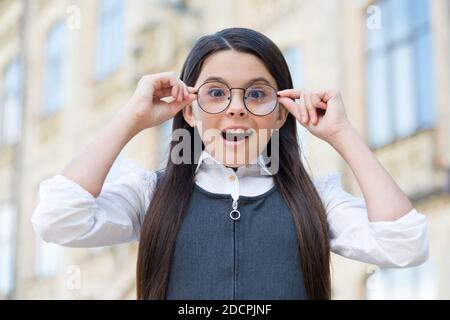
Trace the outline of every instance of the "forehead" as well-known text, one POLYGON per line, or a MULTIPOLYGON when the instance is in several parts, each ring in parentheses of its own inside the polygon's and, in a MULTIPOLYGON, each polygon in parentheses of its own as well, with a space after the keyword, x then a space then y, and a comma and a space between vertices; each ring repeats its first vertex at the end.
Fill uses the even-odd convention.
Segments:
POLYGON ((270 85, 276 88, 276 82, 267 69, 263 62, 258 58, 252 54, 239 52, 232 50, 225 50, 213 54, 206 59, 203 64, 202 69, 196 83, 197 86, 202 83, 210 77, 219 77, 225 80, 226 83, 233 86, 243 86, 248 84, 249 80, 260 78, 265 78, 270 85))

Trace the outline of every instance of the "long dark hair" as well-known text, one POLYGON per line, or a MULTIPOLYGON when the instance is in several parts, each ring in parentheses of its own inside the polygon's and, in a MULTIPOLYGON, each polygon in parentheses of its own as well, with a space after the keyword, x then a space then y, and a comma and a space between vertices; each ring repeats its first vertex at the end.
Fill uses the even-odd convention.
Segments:
MULTIPOLYGON (((197 133, 184 119, 181 111, 173 118, 173 130, 182 128, 190 132, 191 144, 190 164, 174 164, 169 157, 164 173, 158 183, 141 228, 137 265, 137 299, 165 299, 166 291, 177 234, 189 203, 194 184, 195 170, 199 155, 194 153, 194 137, 197 133), (167 195, 176 194, 176 201, 167 195)), ((304 277, 305 288, 310 299, 330 299, 331 292, 330 273, 330 251, 325 209, 313 184, 301 161, 300 150, 297 138, 296 120, 290 113, 285 123, 279 131, 279 170, 273 177, 276 187, 291 210, 298 237, 299 249, 304 277)), ((244 28, 228 28, 211 35, 204 36, 197 40, 182 67, 181 78, 188 86, 194 86, 200 73, 204 60, 213 53, 224 50, 232 50, 253 54, 261 60, 276 81, 279 90, 293 88, 291 76, 286 62, 280 49, 266 36, 253 30, 244 28)), ((171 141, 169 155, 177 142, 171 141)))

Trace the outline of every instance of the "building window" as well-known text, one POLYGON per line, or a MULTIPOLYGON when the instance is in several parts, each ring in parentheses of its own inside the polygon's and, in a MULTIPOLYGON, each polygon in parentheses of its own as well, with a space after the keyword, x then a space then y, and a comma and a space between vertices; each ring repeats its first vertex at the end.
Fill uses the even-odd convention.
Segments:
POLYGON ((7 297, 11 293, 14 286, 14 273, 15 251, 15 241, 14 237, 16 228, 16 209, 9 203, 0 204, 0 297, 7 297))
POLYGON ((0 145, 15 144, 20 140, 22 128, 22 107, 23 103, 22 96, 23 98, 22 85, 22 65, 19 59, 17 58, 7 66, 4 76, 4 83, 3 102, 0 108, 0 145))
POLYGON ((61 21, 54 25, 48 34, 46 45, 45 77, 44 100, 44 106, 43 111, 44 115, 50 115, 59 110, 63 105, 65 101, 66 81, 66 62, 67 30, 65 24, 61 21))
POLYGON ((384 268, 378 269, 367 278, 366 285, 366 298, 370 300, 385 300, 408 299, 416 300, 423 299, 438 299, 438 290, 435 266, 431 260, 429 260, 420 266, 409 268, 384 268))
POLYGON ((121 64, 123 60, 125 44, 124 43, 125 36, 124 23, 124 4, 123 0, 97 0, 98 11, 97 20, 97 37, 96 60, 96 78, 100 79, 104 78, 117 69, 121 64))
POLYGON ((186 11, 188 7, 188 4, 186 0, 170 0, 169 3, 174 9, 181 13, 186 11))
POLYGON ((372 147, 378 147, 388 144, 395 140, 407 137, 419 130, 433 127, 435 122, 435 92, 430 25, 429 0, 418 0, 413 7, 407 0, 380 0, 375 3, 380 8, 381 22, 379 29, 367 29, 367 58, 368 116, 368 130, 369 142, 372 147))

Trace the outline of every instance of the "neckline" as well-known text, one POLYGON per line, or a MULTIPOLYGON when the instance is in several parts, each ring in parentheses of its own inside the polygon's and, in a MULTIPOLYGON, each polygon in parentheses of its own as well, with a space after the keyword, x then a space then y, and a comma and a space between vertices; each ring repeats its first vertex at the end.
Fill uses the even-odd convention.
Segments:
MULTIPOLYGON (((194 184, 194 188, 195 188, 202 193, 210 197, 216 198, 227 199, 232 199, 232 198, 231 194, 213 193, 204 189, 195 183, 194 184)), ((255 196, 242 196, 244 195, 239 196, 239 200, 244 200, 249 201, 256 200, 264 198, 268 196, 277 190, 276 185, 274 185, 267 191, 259 195, 255 196)))

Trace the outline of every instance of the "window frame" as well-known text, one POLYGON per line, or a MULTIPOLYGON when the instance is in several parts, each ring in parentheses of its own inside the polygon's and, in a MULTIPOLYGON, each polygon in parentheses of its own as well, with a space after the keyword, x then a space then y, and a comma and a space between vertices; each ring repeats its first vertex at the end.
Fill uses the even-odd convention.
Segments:
POLYGON ((422 130, 435 127, 436 121, 435 85, 431 85, 432 94, 431 101, 426 108, 421 87, 421 79, 423 70, 430 69, 428 75, 435 84, 434 63, 432 54, 433 50, 430 16, 431 2, 427 0, 421 0, 421 13, 413 6, 407 6, 405 11, 400 10, 407 22, 406 32, 399 36, 400 31, 393 32, 397 29, 402 30, 401 26, 392 29, 392 21, 398 23, 397 15, 399 10, 390 12, 388 6, 393 4, 392 0, 379 0, 374 3, 380 6, 381 18, 381 29, 377 30, 366 29, 366 48, 367 68, 366 79, 368 103, 367 108, 367 134, 370 147, 379 148, 390 144, 398 140, 407 138, 422 130), (396 65, 394 61, 395 54, 401 50, 403 45, 411 52, 412 65, 410 69, 414 74, 412 78, 412 89, 415 94, 412 98, 414 103, 413 111, 415 120, 411 122, 414 128, 403 133, 399 124, 398 107, 396 109, 395 98, 398 93, 398 86, 399 80, 396 80, 394 72, 388 72, 395 69, 396 65), (386 138, 381 137, 376 126, 378 121, 383 121, 379 115, 377 120, 372 118, 374 114, 372 103, 370 96, 378 94, 372 92, 370 65, 378 59, 386 60, 386 76, 384 80, 387 84, 388 116, 388 122, 389 132, 386 138), (430 41, 428 43, 430 55, 422 60, 419 59, 418 42, 425 39, 430 41), (421 14, 421 23, 416 23, 417 14, 421 14), (423 13, 423 4, 427 10, 423 13), (374 45, 373 40, 379 41, 374 45), (431 110, 426 113, 424 109, 431 110))

